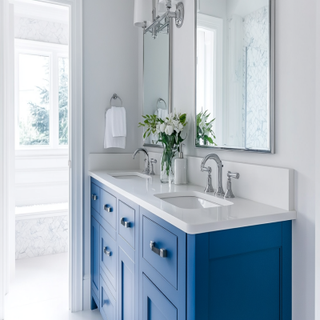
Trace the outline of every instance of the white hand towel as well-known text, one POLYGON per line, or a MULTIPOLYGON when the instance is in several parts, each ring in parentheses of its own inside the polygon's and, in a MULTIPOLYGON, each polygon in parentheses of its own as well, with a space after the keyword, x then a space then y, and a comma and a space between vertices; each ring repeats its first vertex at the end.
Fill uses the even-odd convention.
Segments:
POLYGON ((113 138, 114 137, 126 137, 126 111, 124 107, 116 107, 112 106, 111 108, 112 126, 111 124, 113 138))
POLYGON ((126 137, 113 137, 112 132, 112 122, 113 120, 112 113, 111 109, 108 109, 106 113, 106 124, 105 131, 104 144, 104 148, 120 148, 124 149, 126 145, 126 137))
POLYGON ((165 120, 168 115, 168 111, 165 109, 163 109, 159 108, 158 111, 158 117, 162 119, 163 120, 165 120))

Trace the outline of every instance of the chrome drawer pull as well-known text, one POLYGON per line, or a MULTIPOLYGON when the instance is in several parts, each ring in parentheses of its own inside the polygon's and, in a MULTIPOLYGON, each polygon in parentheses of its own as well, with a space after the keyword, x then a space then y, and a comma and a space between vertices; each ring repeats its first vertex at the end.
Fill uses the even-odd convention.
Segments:
POLYGON ((152 251, 158 255, 163 258, 167 257, 167 250, 165 249, 159 249, 155 247, 155 243, 154 241, 150 241, 150 247, 152 251))
POLYGON ((104 210, 108 212, 112 212, 113 211, 111 206, 107 204, 105 205, 104 206, 104 210))
POLYGON ((121 221, 120 221, 122 225, 126 228, 130 228, 131 227, 131 223, 128 221, 124 221, 124 218, 121 218, 121 221))
POLYGON ((104 247, 103 252, 104 250, 104 254, 108 255, 106 256, 111 256, 112 254, 112 252, 108 250, 107 251, 107 247, 104 247))
POLYGON ((93 194, 92 193, 92 198, 95 202, 97 199, 97 195, 93 194))

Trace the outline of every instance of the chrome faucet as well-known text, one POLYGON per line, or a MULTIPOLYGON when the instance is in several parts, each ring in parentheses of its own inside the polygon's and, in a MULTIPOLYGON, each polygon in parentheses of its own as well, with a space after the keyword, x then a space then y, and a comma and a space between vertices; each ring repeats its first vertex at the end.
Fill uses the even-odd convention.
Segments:
POLYGON ((211 192, 215 192, 216 196, 220 197, 224 197, 224 193, 222 185, 222 169, 223 165, 221 160, 217 154, 211 153, 204 157, 201 163, 201 171, 204 172, 208 172, 208 176, 207 185, 204 190, 206 193, 211 192), (212 170, 211 166, 205 167, 206 162, 210 159, 214 159, 217 164, 218 168, 218 189, 216 192, 213 188, 211 174, 212 170))
POLYGON ((145 153, 147 157, 147 159, 145 169, 141 172, 148 175, 150 174, 150 168, 149 155, 146 149, 142 148, 138 148, 138 150, 137 148, 133 154, 132 158, 135 159, 136 154, 141 151, 145 153))

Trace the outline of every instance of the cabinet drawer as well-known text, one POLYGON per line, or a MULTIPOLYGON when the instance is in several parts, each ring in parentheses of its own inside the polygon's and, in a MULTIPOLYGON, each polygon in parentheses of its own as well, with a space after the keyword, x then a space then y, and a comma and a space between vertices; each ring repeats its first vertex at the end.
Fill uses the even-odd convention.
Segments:
POLYGON ((132 248, 135 248, 135 230, 136 210, 120 200, 119 199, 118 206, 118 212, 119 226, 118 230, 120 236, 125 239, 132 248))
POLYGON ((96 185, 93 183, 91 183, 91 207, 95 209, 98 213, 99 212, 100 198, 100 188, 96 185))
POLYGON ((142 216, 142 257, 155 269, 176 289, 178 288, 178 252, 178 236, 169 231, 145 216, 142 216))
POLYGON ((143 274, 142 285, 142 320, 178 320, 178 310, 156 286, 143 274))
POLYGON ((100 203, 100 211, 99 211, 102 218, 108 222, 115 230, 116 228, 116 216, 117 210, 116 206, 117 204, 116 197, 115 197, 108 192, 102 189, 101 188, 100 195, 101 198, 100 203))
POLYGON ((116 320, 116 301, 102 277, 100 277, 100 312, 104 320, 116 320))
POLYGON ((100 226, 100 266, 103 270, 114 288, 116 288, 116 276, 117 256, 117 245, 116 243, 108 233, 100 226))

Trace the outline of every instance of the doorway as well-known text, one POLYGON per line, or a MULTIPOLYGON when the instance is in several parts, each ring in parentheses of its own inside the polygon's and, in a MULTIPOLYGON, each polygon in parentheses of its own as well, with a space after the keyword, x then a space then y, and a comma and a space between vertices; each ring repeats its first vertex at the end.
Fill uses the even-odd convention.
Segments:
MULTIPOLYGON (((13 73, 10 67, 13 59, 13 24, 14 20, 13 15, 14 8, 18 3, 31 4, 55 5, 67 8, 70 21, 69 30, 70 43, 69 56, 70 60, 69 89, 69 106, 68 115, 69 119, 68 136, 69 147, 64 146, 69 153, 67 172, 69 182, 66 183, 66 193, 70 193, 69 214, 69 231, 66 241, 70 244, 66 259, 70 266, 67 272, 67 279, 69 278, 67 298, 67 308, 72 312, 82 310, 83 283, 82 264, 82 214, 83 210, 82 199, 83 195, 82 158, 82 117, 83 111, 82 100, 82 0, 67 0, 37 1, 33 0, 17 1, 2 0, 0 7, 0 94, 0 121, 1 125, 0 136, 0 230, 0 319, 4 318, 4 292, 11 292, 12 287, 9 280, 15 263, 15 234, 13 234, 13 241, 9 231, 16 227, 10 228, 12 216, 14 226, 16 222, 15 218, 14 201, 16 190, 14 183, 15 172, 13 169, 15 161, 14 122, 19 122, 19 128, 25 129, 19 118, 14 120, 13 85, 13 73)), ((46 106, 45 100, 31 101, 28 107, 41 112, 33 112, 31 120, 33 127, 23 136, 28 139, 18 140, 21 145, 21 149, 28 148, 24 141, 39 142, 42 149, 58 146, 62 139, 60 133, 63 126, 59 124, 60 113, 53 110, 46 106), (42 118, 42 129, 38 127, 34 118, 42 118), (58 129, 54 130, 54 123, 58 123, 58 129)), ((39 206, 24 204, 20 205, 18 211, 27 219, 29 213, 33 214, 38 213, 53 215, 58 213, 63 216, 65 208, 65 202, 58 202, 51 199, 51 203, 43 202, 39 206), (47 205, 50 205, 49 211, 47 205)), ((35 179, 33 188, 39 181, 25 168, 17 166, 21 179, 18 187, 22 187, 28 175, 35 179)), ((60 86, 59 78, 51 73, 49 79, 60 86)), ((34 21, 38 12, 34 10, 28 18, 34 21)), ((32 155, 23 154, 25 159, 39 155, 40 150, 32 155)), ((58 174, 52 174, 57 179, 53 182, 62 182, 58 174)), ((38 88, 45 95, 44 84, 38 88)), ((61 148, 59 158, 66 151, 61 148)), ((32 259, 39 259, 50 255, 45 255, 32 259)), ((49 55, 37 54, 42 58, 49 55)), ((42 24, 41 36, 45 30, 42 24)), ((52 17, 52 11, 46 18, 52 17)), ((20 155, 27 150, 20 150, 20 155)), ((39 191, 39 198, 44 198, 39 191)), ((21 201, 26 193, 22 193, 21 201)), ((52 151, 47 151, 46 157, 52 151)), ((38 171, 44 167, 37 167, 38 171)), ((47 162, 46 169, 50 166, 47 162)), ((57 55, 51 52, 51 56, 57 55)), ((22 31, 27 29, 22 27, 22 31)), ((18 39, 22 41, 27 39, 18 39)))
POLYGON ((8 319, 16 319, 18 315, 14 312, 23 307, 39 304, 43 300, 59 301, 61 308, 69 309, 68 285, 69 211, 69 91, 69 7, 42 2, 18 0, 14 4, 14 47, 15 57, 14 62, 15 78, 14 83, 15 135, 15 180, 14 193, 15 205, 14 224, 14 244, 9 245, 9 250, 14 250, 15 262, 15 279, 5 300, 8 319))

